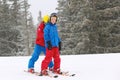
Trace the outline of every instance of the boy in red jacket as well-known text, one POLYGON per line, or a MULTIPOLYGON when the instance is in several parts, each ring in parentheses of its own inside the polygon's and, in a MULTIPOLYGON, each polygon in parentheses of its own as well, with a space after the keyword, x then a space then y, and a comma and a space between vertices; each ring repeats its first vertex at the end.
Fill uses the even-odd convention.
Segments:
MULTIPOLYGON (((30 59, 29 58, 28 68, 28 72, 33 73, 34 73, 34 65, 35 63, 38 59, 41 52, 43 52, 45 55, 46 52, 45 47, 44 36, 44 32, 43 32, 45 25, 49 20, 49 16, 47 15, 43 17, 43 20, 40 24, 37 29, 36 39, 36 43, 33 54, 32 55, 30 59)), ((53 64, 52 60, 49 65, 49 69, 52 69, 53 65, 53 64)))

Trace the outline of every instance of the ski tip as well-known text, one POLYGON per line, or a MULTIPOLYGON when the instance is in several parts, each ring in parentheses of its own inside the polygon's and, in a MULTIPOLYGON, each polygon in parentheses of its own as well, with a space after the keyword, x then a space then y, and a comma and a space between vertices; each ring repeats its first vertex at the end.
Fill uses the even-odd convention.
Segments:
POLYGON ((55 75, 54 78, 58 78, 58 75, 55 75))
POLYGON ((77 74, 73 74, 70 76, 75 76, 77 74))
POLYGON ((44 76, 41 74, 37 75, 40 76, 44 76))

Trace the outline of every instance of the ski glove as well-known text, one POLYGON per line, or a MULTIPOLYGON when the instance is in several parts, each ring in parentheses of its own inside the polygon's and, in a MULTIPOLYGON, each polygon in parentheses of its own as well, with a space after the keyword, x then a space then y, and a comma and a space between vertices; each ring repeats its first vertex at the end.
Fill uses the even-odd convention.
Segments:
POLYGON ((61 42, 59 42, 59 50, 61 50, 61 42))
POLYGON ((49 40, 47 43, 48 45, 48 49, 51 50, 52 48, 51 42, 49 40))

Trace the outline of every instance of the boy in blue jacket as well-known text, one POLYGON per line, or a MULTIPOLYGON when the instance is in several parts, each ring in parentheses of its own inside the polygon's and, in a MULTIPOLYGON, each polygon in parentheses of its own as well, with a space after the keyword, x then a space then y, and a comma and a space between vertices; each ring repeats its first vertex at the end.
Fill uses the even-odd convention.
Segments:
POLYGON ((58 34, 56 22, 57 21, 57 17, 56 13, 52 13, 50 16, 50 22, 46 24, 44 31, 44 36, 46 51, 46 55, 43 61, 42 60, 41 69, 41 75, 48 75, 47 68, 48 65, 52 59, 53 57, 54 61, 54 65, 53 72, 58 74, 62 73, 60 71, 60 61, 61 61, 60 57, 59 50, 61 50, 61 41, 58 34))

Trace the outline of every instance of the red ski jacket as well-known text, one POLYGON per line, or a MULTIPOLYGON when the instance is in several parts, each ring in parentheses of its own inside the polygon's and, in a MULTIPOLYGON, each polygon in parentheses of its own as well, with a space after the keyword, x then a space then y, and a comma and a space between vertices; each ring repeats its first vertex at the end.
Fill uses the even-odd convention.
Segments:
POLYGON ((37 29, 36 40, 36 44, 37 44, 41 46, 45 46, 44 37, 44 30, 43 32, 45 25, 45 23, 43 22, 41 22, 37 29))

